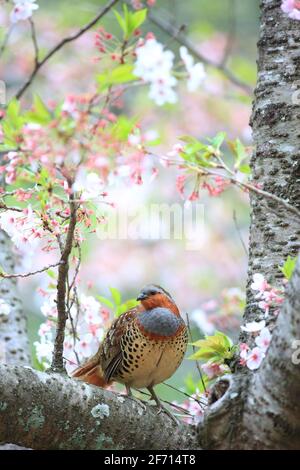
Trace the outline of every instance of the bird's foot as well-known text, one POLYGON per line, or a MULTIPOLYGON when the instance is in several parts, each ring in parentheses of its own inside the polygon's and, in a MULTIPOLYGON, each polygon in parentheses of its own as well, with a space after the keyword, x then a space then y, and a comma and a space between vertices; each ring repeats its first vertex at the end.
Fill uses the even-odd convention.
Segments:
POLYGON ((158 410, 157 415, 161 414, 162 413, 166 413, 177 426, 178 424, 179 426, 180 422, 173 414, 170 410, 161 403, 159 403, 161 404, 156 406, 158 406, 158 410))
POLYGON ((153 388, 154 387, 148 387, 148 391, 149 391, 151 395, 151 399, 152 399, 155 401, 158 408, 158 410, 157 414, 161 414, 163 412, 167 414, 172 420, 172 421, 176 423, 176 425, 179 425, 180 421, 174 416, 168 408, 164 406, 156 394, 153 388))

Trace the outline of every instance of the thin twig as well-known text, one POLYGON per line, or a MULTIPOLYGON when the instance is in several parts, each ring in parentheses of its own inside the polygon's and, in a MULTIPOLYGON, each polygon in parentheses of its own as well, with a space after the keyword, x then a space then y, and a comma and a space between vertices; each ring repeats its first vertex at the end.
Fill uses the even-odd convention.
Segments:
POLYGON ((233 176, 226 176, 214 171, 196 167, 193 165, 189 165, 186 167, 203 175, 214 176, 220 176, 229 181, 235 185, 241 188, 247 189, 252 192, 264 197, 265 198, 276 202, 286 208, 290 212, 294 213, 300 219, 300 211, 295 207, 291 205, 283 199, 273 194, 263 190, 255 186, 248 183, 242 182, 238 180, 233 176))
POLYGON ((107 13, 111 10, 111 8, 120 0, 110 0, 108 4, 88 23, 84 27, 80 28, 77 32, 63 39, 54 46, 46 55, 41 61, 35 63, 35 65, 30 75, 25 83, 24 83, 16 94, 15 98, 20 99, 25 92, 31 84, 35 78, 38 72, 45 63, 55 54, 67 44, 77 39, 90 29, 107 13))
MULTIPOLYGON (((206 388, 202 373, 199 362, 196 359, 196 366, 199 373, 202 385, 205 392, 206 392, 206 388)), ((193 339, 191 331, 190 322, 188 313, 186 313, 187 323, 187 325, 191 340, 193 343, 193 339)), ((196 350, 195 346, 192 346, 193 352, 194 354, 196 351, 196 350)))
MULTIPOLYGON (((0 200, 0 211, 1 209, 14 211, 19 212, 23 212, 23 209, 16 207, 12 207, 8 206, 2 202, 0 200)), ((0 196, 1 197, 2 197, 1 193, 0 196)))
POLYGON ((37 38, 34 21, 33 22, 32 18, 29 18, 29 20, 31 28, 31 33, 32 41, 34 49, 35 57, 34 55, 34 60, 35 66, 38 66, 39 62, 39 48, 37 38))
POLYGON ((248 251, 245 244, 241 234, 240 232, 240 228, 239 228, 236 215, 236 211, 234 209, 233 211, 233 219, 236 230, 240 241, 245 252, 246 256, 248 256, 248 251))
MULTIPOLYGON (((184 408, 183 408, 179 405, 173 403, 169 401, 162 399, 160 399, 160 401, 169 405, 177 409, 187 415, 192 416, 193 416, 189 411, 184 408)), ((151 395, 146 392, 142 391, 143 390, 138 390, 138 392, 142 394, 148 396, 146 397, 151 397, 151 395)))
POLYGON ((203 404, 200 399, 198 399, 179 389, 165 382, 163 382, 163 386, 164 385, 180 393, 190 399, 193 400, 198 403, 201 408, 203 409, 203 408, 206 403, 207 402, 203 402, 203 404))
POLYGON ((56 267, 62 264, 62 263, 60 260, 58 263, 52 264, 38 270, 32 272, 15 274, 10 274, 2 272, 0 272, 0 277, 8 279, 13 278, 24 278, 29 277, 36 274, 42 273, 48 270, 48 269, 56 267))
MULTIPOLYGON (((65 329, 67 317, 66 301, 67 287, 67 281, 69 269, 69 258, 72 250, 76 224, 76 218, 77 206, 74 202, 74 198, 73 194, 70 194, 69 204, 70 208, 70 219, 66 239, 61 257, 61 263, 58 271, 57 292, 57 296, 56 300, 57 304, 57 310, 58 316, 56 334, 54 345, 54 349, 51 367, 52 370, 63 372, 65 371, 63 361, 63 348, 65 336, 65 329)), ((69 182, 69 187, 72 187, 72 182, 69 182)))

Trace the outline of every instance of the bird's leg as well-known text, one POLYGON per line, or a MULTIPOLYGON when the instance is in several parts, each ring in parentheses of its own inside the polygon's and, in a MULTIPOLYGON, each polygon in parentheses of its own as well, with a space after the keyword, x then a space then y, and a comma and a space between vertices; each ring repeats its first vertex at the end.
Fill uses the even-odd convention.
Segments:
POLYGON ((151 395, 151 398, 149 399, 153 399, 155 401, 158 408, 158 412, 157 414, 164 412, 178 425, 179 424, 179 420, 169 411, 167 407, 165 407, 158 397, 154 391, 153 387, 147 387, 147 388, 151 395))
POLYGON ((131 389, 131 387, 125 384, 126 390, 126 396, 139 405, 145 412, 146 410, 146 405, 139 399, 133 396, 131 389))

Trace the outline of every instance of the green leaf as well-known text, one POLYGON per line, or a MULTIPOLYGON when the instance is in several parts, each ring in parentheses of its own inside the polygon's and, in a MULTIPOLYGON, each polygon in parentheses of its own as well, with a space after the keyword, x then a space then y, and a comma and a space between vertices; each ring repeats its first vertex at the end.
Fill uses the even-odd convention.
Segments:
POLYGON ((113 85, 125 83, 135 80, 137 77, 133 73, 133 64, 123 64, 118 66, 112 70, 107 70, 103 73, 97 76, 96 78, 99 85, 99 90, 102 91, 113 85))
POLYGON ((55 272, 53 270, 49 269, 46 271, 46 272, 50 278, 55 279, 57 278, 55 277, 57 277, 55 272))
POLYGON ((25 121, 22 115, 20 115, 20 104, 18 100, 14 99, 9 102, 6 110, 6 114, 5 118, 2 122, 2 128, 4 135, 4 144, 7 146, 18 146, 18 139, 20 132, 22 128, 25 123, 25 121))
POLYGON ((7 107, 6 116, 12 121, 16 123, 19 119, 20 115, 20 102, 16 99, 12 99, 9 103, 7 107))
POLYGON ((249 165, 244 164, 243 166, 242 164, 248 157, 244 146, 239 139, 236 139, 233 141, 228 140, 227 143, 229 147, 233 154, 235 162, 234 163, 234 168, 244 173, 248 174, 252 173, 251 172, 249 165))
POLYGON ((144 23, 145 20, 147 15, 147 9, 142 9, 138 11, 133 13, 130 13, 128 19, 128 36, 129 36, 144 23))
POLYGON ((113 310, 114 309, 114 305, 113 302, 112 302, 108 299, 103 296, 99 295, 96 295, 96 297, 99 301, 101 303, 108 307, 108 308, 113 310))
POLYGON ((128 36, 127 35, 127 27, 125 19, 120 15, 118 11, 114 10, 114 13, 119 24, 124 33, 124 37, 128 36))
POLYGON ((111 287, 109 288, 113 299, 116 306, 119 306, 121 303, 121 295, 117 288, 113 288, 115 287, 111 287))
POLYGON ((38 95, 34 95, 33 105, 33 109, 27 113, 26 112, 26 117, 29 121, 34 122, 40 124, 47 124, 51 122, 52 118, 51 114, 46 106, 42 100, 38 95))
POLYGON ((119 116, 117 121, 113 126, 112 130, 112 134, 116 139, 124 141, 128 139, 128 135, 132 132, 135 126, 137 121, 136 118, 129 119, 125 116, 120 115, 122 116, 119 116))
POLYGON ((205 339, 196 341, 192 345, 199 348, 189 359, 193 360, 198 359, 208 359, 213 362, 223 363, 225 359, 228 359, 232 357, 234 351, 232 346, 232 342, 230 338, 220 331, 216 331, 215 335, 209 336, 205 336, 205 339))
POLYGON ((209 140, 214 148, 218 150, 219 150, 226 137, 226 132, 219 132, 213 139, 209 139, 209 140))
POLYGON ((243 166, 242 164, 239 168, 239 171, 245 174, 250 175, 251 173, 251 169, 249 165, 245 164, 243 166))
POLYGON ((280 265, 279 268, 284 275, 286 279, 290 280, 290 278, 291 278, 295 268, 297 260, 297 256, 293 258, 292 259, 289 255, 287 259, 284 263, 282 267, 280 265))

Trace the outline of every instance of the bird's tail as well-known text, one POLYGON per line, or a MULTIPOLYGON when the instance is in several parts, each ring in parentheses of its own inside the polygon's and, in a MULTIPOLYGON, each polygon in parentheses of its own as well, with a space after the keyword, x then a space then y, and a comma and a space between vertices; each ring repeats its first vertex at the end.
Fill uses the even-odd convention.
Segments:
POLYGON ((88 359, 86 363, 79 367, 72 373, 72 377, 83 381, 90 384, 98 386, 104 388, 110 384, 105 380, 103 371, 100 365, 98 355, 96 355, 88 359))

